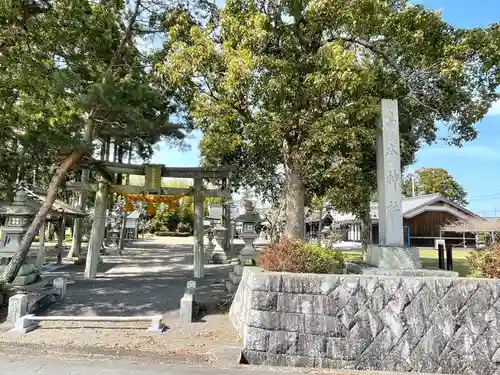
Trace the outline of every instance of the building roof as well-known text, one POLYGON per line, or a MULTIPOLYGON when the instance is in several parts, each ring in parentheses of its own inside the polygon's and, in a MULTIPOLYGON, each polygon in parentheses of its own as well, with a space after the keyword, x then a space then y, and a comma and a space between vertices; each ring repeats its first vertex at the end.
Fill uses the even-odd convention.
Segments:
MULTIPOLYGON (((63 212, 66 216, 75 217, 83 217, 87 216, 87 214, 70 205, 59 199, 56 199, 53 204, 49 213, 49 215, 54 216, 59 216, 63 212)), ((46 193, 41 189, 34 186, 21 186, 16 190, 22 190, 27 193, 27 198, 32 202, 38 207, 46 200, 46 193)), ((4 215, 10 205, 10 202, 4 205, 0 205, 0 215, 4 215)))
MULTIPOLYGON (((404 218, 408 219, 418 215, 428 209, 428 207, 436 203, 441 202, 445 203, 466 216, 470 216, 475 218, 482 219, 482 217, 438 194, 431 194, 414 197, 406 198, 402 198, 402 213, 404 218)), ((333 215, 334 220, 338 222, 350 222, 352 221, 357 222, 359 221, 354 214, 348 213, 341 213, 335 212, 333 215)), ((370 204, 370 213, 372 220, 378 220, 378 203, 375 202, 370 204)))
POLYGON ((127 219, 138 219, 140 215, 140 213, 136 210, 132 212, 127 215, 127 219))
MULTIPOLYGON (((321 213, 320 211, 309 211, 305 219, 305 223, 319 222, 320 217, 321 213)), ((323 213, 322 220, 323 220, 326 218, 332 218, 331 214, 325 210, 323 210, 322 213, 323 213)))

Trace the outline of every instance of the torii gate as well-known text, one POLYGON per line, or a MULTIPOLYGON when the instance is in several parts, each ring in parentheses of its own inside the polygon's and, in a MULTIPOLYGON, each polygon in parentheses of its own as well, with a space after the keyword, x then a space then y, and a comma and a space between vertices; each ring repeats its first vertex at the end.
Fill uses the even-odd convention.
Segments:
MULTIPOLYGON (((204 278, 204 246, 203 242, 204 234, 203 220, 204 216, 204 196, 231 198, 228 181, 232 173, 232 168, 172 167, 166 167, 160 164, 149 164, 139 165, 104 161, 94 160, 83 160, 78 164, 77 169, 91 169, 98 170, 108 181, 114 181, 113 174, 126 175, 145 175, 145 186, 118 185, 121 191, 128 194, 142 194, 175 195, 180 194, 193 195, 195 208, 194 241, 194 278, 204 278), (161 177, 182 178, 191 178, 195 181, 193 188, 161 188, 161 177), (215 179, 222 181, 222 189, 203 189, 203 179, 215 179)), ((89 279, 96 277, 101 245, 104 239, 107 203, 110 191, 108 182, 101 182, 97 184, 66 183, 66 189, 77 191, 96 191, 95 208, 91 236, 88 247, 84 278, 89 279)), ((230 209, 228 205, 223 205, 223 226, 228 229, 225 233, 226 238, 224 242, 227 248, 230 242, 230 209)))

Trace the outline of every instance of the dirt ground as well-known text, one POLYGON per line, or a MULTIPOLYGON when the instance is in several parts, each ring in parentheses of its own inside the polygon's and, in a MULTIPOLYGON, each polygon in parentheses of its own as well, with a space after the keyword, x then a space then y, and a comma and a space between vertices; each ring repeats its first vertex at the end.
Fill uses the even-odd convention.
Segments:
POLYGON ((14 335, 8 331, 13 327, 9 322, 0 323, 0 354, 60 357, 92 358, 107 357, 159 363, 182 362, 204 366, 238 364, 241 342, 226 313, 228 306, 223 282, 229 273, 229 266, 206 265, 206 278, 197 281, 197 300, 206 308, 197 323, 181 324, 179 320, 180 301, 187 282, 193 278, 191 238, 161 238, 141 240, 125 250, 122 256, 105 256, 96 280, 83 280, 83 266, 68 266, 51 273, 62 275, 69 280, 66 299, 52 305, 45 311, 36 315, 109 316, 163 315, 166 330, 161 335, 147 332, 148 322, 121 323, 99 322, 42 322, 39 328, 25 335, 14 335), (225 309, 219 307, 225 301, 225 309))

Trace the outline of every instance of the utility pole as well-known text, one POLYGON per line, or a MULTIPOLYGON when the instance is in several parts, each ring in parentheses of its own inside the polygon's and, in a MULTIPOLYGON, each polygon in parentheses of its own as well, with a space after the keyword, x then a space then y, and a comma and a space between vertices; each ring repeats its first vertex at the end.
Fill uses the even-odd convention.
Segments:
POLYGON ((410 171, 410 174, 409 172, 408 176, 411 180, 412 197, 415 197, 416 195, 416 185, 415 181, 417 176, 416 175, 414 171, 410 171))

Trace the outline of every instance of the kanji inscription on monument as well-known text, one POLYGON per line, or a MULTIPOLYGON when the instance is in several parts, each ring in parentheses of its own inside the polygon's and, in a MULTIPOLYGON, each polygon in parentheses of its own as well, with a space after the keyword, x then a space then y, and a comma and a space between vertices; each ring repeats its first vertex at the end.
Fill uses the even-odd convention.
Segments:
POLYGON ((381 245, 400 246, 404 246, 402 209, 401 186, 401 170, 398 113, 398 105, 396 100, 391 100, 385 99, 381 101, 381 122, 377 137, 377 172, 379 223, 379 237, 381 245))

